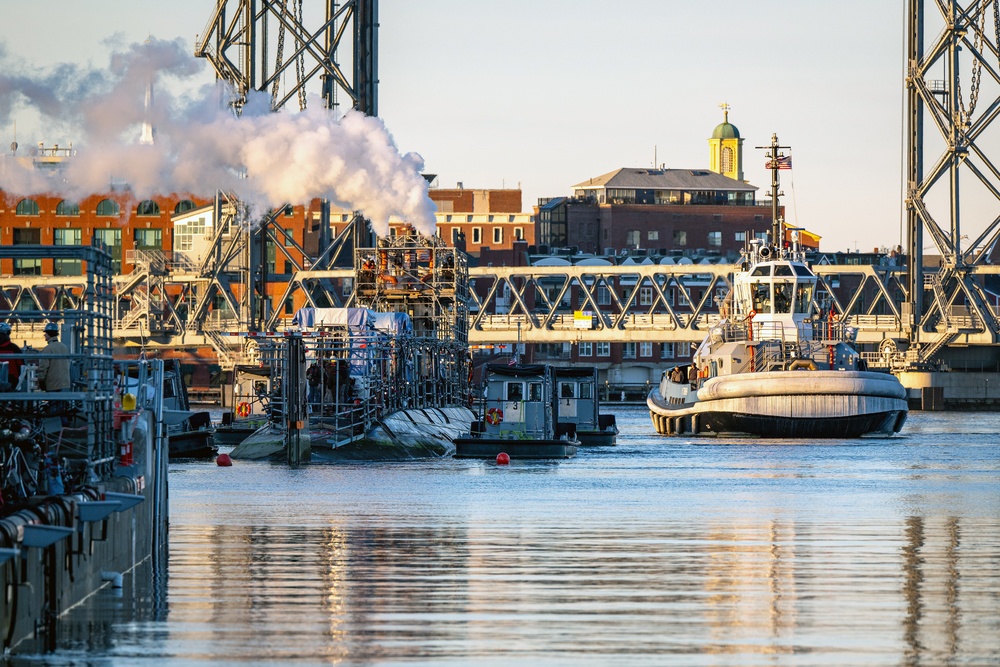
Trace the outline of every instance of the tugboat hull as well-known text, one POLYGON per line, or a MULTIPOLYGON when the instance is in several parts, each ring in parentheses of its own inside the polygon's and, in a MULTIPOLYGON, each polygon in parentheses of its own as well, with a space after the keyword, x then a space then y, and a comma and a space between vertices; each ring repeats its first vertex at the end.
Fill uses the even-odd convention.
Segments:
POLYGON ((692 434, 744 433, 769 438, 852 438, 875 435, 891 435, 901 429, 908 413, 905 390, 894 377, 879 373, 859 371, 778 371, 711 378, 697 393, 697 402, 677 404, 664 400, 658 388, 654 388, 647 401, 656 431, 663 435, 692 434))

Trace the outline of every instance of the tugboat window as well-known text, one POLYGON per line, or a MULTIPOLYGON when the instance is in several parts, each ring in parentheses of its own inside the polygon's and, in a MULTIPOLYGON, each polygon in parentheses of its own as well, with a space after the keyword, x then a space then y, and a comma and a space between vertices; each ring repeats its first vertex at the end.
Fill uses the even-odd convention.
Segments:
POLYGON ((767 283, 755 283, 753 286, 753 309, 759 313, 770 313, 770 285, 767 283))
POLYGON ((774 286, 774 295, 775 313, 789 313, 792 303, 792 286, 788 283, 776 283, 774 286))
POLYGON ((560 395, 561 398, 574 398, 574 388, 572 383, 566 382, 561 384, 560 395))
POLYGON ((813 285, 806 283, 799 283, 796 288, 796 296, 795 313, 808 313, 809 311, 812 299, 813 285))
POLYGON ((770 275, 770 265, 765 265, 763 266, 757 266, 751 274, 751 276, 766 276, 770 275))
POLYGON ((788 265, 776 265, 774 268, 774 276, 792 276, 793 274, 792 267, 788 265))

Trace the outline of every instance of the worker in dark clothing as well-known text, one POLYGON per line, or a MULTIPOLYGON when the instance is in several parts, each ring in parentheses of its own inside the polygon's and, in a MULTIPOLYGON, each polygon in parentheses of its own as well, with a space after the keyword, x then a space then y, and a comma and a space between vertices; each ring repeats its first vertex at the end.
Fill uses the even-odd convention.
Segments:
POLYGON ((21 348, 11 341, 10 337, 12 329, 9 323, 4 322, 0 322, 0 362, 6 361, 8 365, 7 382, 0 387, 0 391, 12 391, 16 390, 20 379, 20 373, 23 363, 23 359, 16 358, 22 354, 21 348))

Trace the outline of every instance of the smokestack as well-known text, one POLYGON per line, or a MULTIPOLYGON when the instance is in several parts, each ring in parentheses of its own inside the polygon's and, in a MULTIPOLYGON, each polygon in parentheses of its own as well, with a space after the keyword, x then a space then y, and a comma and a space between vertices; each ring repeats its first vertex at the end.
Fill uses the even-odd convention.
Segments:
POLYGON ((153 100, 152 83, 148 82, 146 87, 145 100, 145 119, 143 123, 142 132, 140 139, 140 144, 147 145, 152 145, 154 142, 154 131, 150 120, 152 104, 153 100))

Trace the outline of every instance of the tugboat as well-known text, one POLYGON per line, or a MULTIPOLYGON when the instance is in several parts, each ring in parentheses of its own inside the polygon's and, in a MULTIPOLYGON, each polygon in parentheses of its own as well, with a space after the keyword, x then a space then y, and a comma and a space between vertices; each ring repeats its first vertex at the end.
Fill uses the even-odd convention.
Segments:
MULTIPOLYGON (((852 438, 875 435, 888 436, 900 431, 908 414, 906 390, 893 374, 869 371, 853 345, 857 330, 838 320, 832 306, 825 314, 817 302, 817 279, 799 248, 797 232, 793 231, 789 249, 776 240, 783 238, 783 225, 777 214, 778 158, 771 158, 773 231, 770 245, 757 239, 750 242, 734 275, 733 288, 720 307, 721 318, 697 348, 690 366, 667 370, 646 399, 654 427, 662 435, 738 433, 770 438, 852 438)), ((778 156, 777 136, 773 136, 770 156, 778 156)))
POLYGON ((555 376, 552 367, 538 364, 526 365, 487 364, 484 373, 484 391, 479 407, 480 420, 472 422, 471 431, 466 436, 455 439, 455 458, 495 458, 504 452, 512 459, 538 459, 569 458, 575 456, 580 443, 577 437, 576 424, 572 422, 557 422, 554 396, 555 376))

